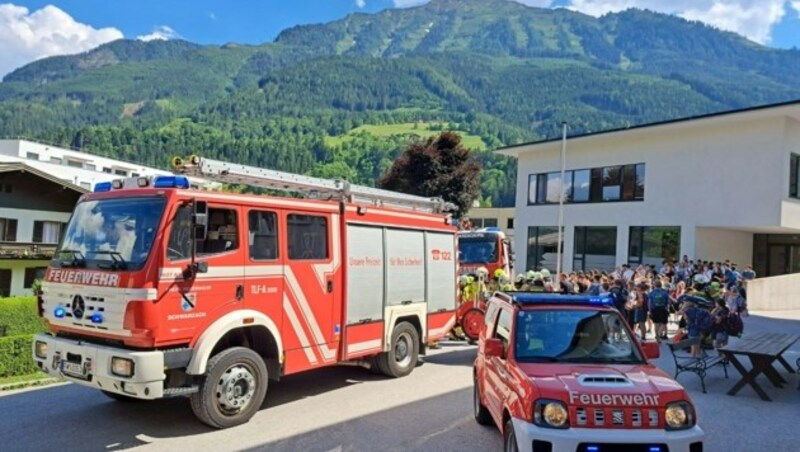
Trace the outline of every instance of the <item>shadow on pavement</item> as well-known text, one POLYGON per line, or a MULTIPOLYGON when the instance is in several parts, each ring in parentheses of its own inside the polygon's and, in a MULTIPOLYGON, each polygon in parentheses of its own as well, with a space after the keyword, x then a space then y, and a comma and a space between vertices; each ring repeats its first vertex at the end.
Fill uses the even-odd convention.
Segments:
POLYGON ((465 388, 342 422, 243 450, 248 451, 362 451, 410 451, 493 450, 499 450, 502 442, 497 428, 479 426, 471 416, 472 388, 465 388), (475 444, 476 433, 480 439, 481 444, 475 444))
POLYGON ((472 367, 476 357, 477 348, 471 346, 470 348, 444 352, 433 354, 423 357, 424 362, 432 364, 452 366, 461 366, 472 367))

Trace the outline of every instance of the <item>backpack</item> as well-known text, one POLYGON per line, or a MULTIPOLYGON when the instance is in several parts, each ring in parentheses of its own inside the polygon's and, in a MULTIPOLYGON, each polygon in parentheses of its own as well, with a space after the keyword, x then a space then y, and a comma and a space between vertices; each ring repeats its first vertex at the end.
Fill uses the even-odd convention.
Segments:
POLYGON ((663 290, 656 290, 652 292, 651 296, 653 300, 653 306, 656 308, 667 308, 669 301, 667 293, 663 290))
POLYGON ((744 325, 741 319, 740 315, 732 312, 725 318, 724 323, 725 332, 729 335, 738 336, 742 334, 744 325))
POLYGON ((697 312, 695 321, 698 329, 701 333, 705 334, 710 332, 714 324, 715 320, 713 316, 707 311, 703 309, 696 308, 697 312))

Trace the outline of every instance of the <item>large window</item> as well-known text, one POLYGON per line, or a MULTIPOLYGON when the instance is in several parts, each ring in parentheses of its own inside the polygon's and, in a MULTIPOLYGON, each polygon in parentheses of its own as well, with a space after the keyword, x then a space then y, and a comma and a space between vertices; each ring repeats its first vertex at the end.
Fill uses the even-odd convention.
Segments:
POLYGON ((319 216, 290 214, 287 220, 289 255, 289 259, 298 260, 319 260, 328 259, 329 255, 328 244, 328 232, 327 218, 319 216))
POLYGON ((33 243, 57 244, 60 240, 62 231, 66 223, 49 221, 34 221, 33 238, 33 243))
POLYGON ((11 288, 12 270, 10 269, 0 269, 0 297, 9 297, 10 295, 11 288))
POLYGON ((29 289, 31 288, 35 280, 44 278, 47 267, 30 267, 25 269, 24 284, 24 288, 29 289))
POLYGON ((617 227, 575 227, 574 253, 573 270, 613 270, 616 264, 616 251, 617 227))
POLYGON ((562 196, 565 203, 639 201, 644 200, 645 172, 645 163, 565 171, 563 186, 561 182, 561 172, 555 172, 529 175, 528 205, 558 203, 562 196))
POLYGON ((800 188, 799 190, 800 181, 798 175, 800 172, 800 155, 792 153, 790 157, 790 178, 789 197, 800 198, 800 188))
POLYGON ((663 260, 668 260, 674 262, 678 261, 680 249, 680 227, 631 227, 629 238, 629 262, 632 264, 642 264, 660 266, 663 260))
POLYGON ((277 216, 274 212, 253 210, 249 212, 249 248, 250 258, 254 260, 274 260, 278 258, 278 241, 277 216))
POLYGON ((9 242, 15 242, 17 234, 17 219, 12 219, 0 218, 0 241, 9 242))
POLYGON ((552 271, 556 270, 558 246, 558 227, 537 227, 533 226, 528 228, 527 265, 529 269, 539 269, 543 267, 552 271))

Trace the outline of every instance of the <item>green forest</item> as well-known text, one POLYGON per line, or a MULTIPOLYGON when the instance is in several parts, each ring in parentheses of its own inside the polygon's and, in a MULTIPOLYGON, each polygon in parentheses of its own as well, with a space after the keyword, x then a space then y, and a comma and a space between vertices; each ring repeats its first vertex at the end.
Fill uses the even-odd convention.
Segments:
POLYGON ((352 15, 332 23, 294 27, 281 33, 274 42, 257 45, 202 46, 183 41, 116 41, 79 55, 46 58, 9 73, 0 84, 0 137, 25 137, 166 169, 170 156, 193 154, 325 177, 344 177, 357 183, 372 185, 410 143, 448 129, 459 133, 481 162, 481 197, 483 205, 508 206, 514 205, 516 161, 493 154, 492 150, 505 145, 557 137, 564 120, 576 134, 800 99, 800 51, 765 48, 740 36, 667 15, 634 10, 594 18, 563 9, 537 9, 506 0, 435 0, 421 7, 352 15))

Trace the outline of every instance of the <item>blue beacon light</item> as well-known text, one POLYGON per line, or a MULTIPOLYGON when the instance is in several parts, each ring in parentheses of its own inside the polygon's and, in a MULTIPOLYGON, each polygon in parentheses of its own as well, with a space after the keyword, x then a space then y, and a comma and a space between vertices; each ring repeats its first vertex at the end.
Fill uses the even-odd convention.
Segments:
POLYGON ((190 185, 188 178, 184 176, 159 176, 154 179, 153 186, 155 188, 177 188, 188 189, 190 185))
POLYGON ((54 316, 57 318, 64 318, 66 314, 66 310, 64 307, 58 306, 60 307, 56 307, 54 311, 54 316))

